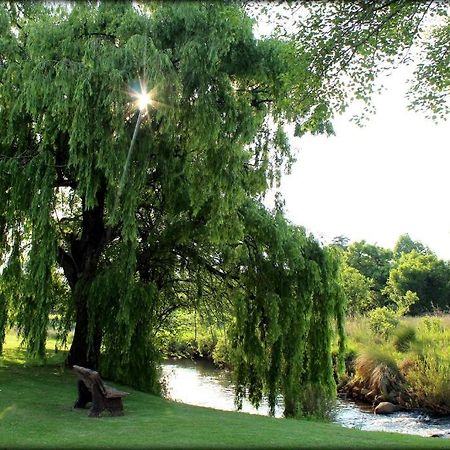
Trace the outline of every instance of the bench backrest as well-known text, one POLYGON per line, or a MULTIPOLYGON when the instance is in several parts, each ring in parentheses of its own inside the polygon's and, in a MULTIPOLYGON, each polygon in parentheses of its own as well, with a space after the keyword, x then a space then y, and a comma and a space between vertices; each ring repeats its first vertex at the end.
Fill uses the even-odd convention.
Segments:
POLYGON ((92 392, 95 385, 97 385, 101 393, 106 397, 106 389, 102 380, 98 372, 80 366, 74 365, 73 369, 81 380, 82 380, 88 389, 92 392))

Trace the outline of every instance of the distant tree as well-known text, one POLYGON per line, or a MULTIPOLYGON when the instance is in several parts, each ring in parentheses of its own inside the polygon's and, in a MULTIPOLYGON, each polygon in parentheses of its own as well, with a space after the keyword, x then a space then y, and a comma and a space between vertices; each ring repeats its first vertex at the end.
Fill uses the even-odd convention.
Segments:
POLYGON ((342 286, 347 299, 347 313, 350 315, 361 314, 366 312, 375 306, 374 294, 372 290, 373 284, 373 280, 364 276, 356 269, 344 263, 341 270, 342 286))
POLYGON ((428 254, 432 253, 430 249, 420 242, 412 240, 408 234, 402 234, 398 239, 394 247, 394 256, 396 259, 400 258, 403 254, 408 253, 415 251, 420 254, 428 254))
POLYGON ((410 308, 410 314, 419 314, 432 311, 435 309, 448 309, 450 305, 450 268, 447 262, 440 260, 433 254, 421 254, 414 250, 408 253, 404 253, 391 269, 385 290, 385 293, 396 302, 396 298, 404 296, 409 291, 416 294, 418 299, 410 308))
POLYGON ((333 237, 331 245, 335 246, 343 250, 346 250, 349 244, 350 240, 349 238, 343 235, 333 237))
POLYGON ((368 279, 373 280, 373 284, 372 289, 374 294, 374 298, 378 306, 383 306, 387 298, 382 292, 387 281, 392 264, 393 254, 392 250, 381 247, 376 245, 370 244, 364 241, 355 242, 350 245, 345 253, 345 256, 347 264, 357 270, 368 279))

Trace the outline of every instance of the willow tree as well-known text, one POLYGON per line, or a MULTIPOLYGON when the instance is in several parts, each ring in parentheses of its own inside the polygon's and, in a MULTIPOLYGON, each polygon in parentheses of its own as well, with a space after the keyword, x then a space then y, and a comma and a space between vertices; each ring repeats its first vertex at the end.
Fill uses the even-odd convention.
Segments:
MULTIPOLYGON (((278 394, 283 396, 285 416, 296 416, 313 413, 321 415, 329 412, 329 402, 335 394, 336 390, 331 351, 333 336, 337 331, 339 347, 338 355, 342 356, 344 349, 344 326, 345 299, 340 285, 339 268, 339 259, 332 248, 325 250, 301 228, 287 223, 280 211, 269 214, 261 205, 254 203, 247 205, 244 214, 246 229, 244 239, 237 245, 228 262, 233 267, 239 267, 238 282, 232 292, 234 309, 232 357, 235 369, 237 404, 241 406, 243 397, 247 395, 254 405, 258 405, 263 397, 267 397, 271 413, 274 413, 278 394)), ((338 357, 336 370, 342 371, 343 360, 338 357)))
POLYGON ((308 70, 291 43, 272 39, 257 40, 252 33, 252 22, 236 4, 155 2, 142 10, 129 3, 91 2, 70 4, 6 3, 0 7, 0 178, 1 274, 0 338, 7 326, 16 326, 31 353, 43 355, 50 318, 55 318, 63 341, 72 328, 74 332, 67 363, 100 368, 108 375, 147 390, 157 389, 155 333, 172 311, 204 301, 220 309, 226 301, 234 310, 234 347, 240 398, 249 386, 251 399, 258 404, 262 394, 269 394, 272 407, 278 391, 284 394, 289 415, 302 410, 301 386, 309 386, 329 397, 333 392, 330 339, 335 317, 342 333, 342 301, 336 282, 338 275, 335 260, 301 230, 287 223, 280 212, 269 214, 257 201, 293 159, 284 130, 284 123, 295 120, 314 132, 326 129, 326 119, 310 97, 301 101, 290 94, 292 90, 309 92, 308 70), (139 114, 130 91, 148 89, 153 99, 150 106, 139 114), (135 131, 133 152, 128 152, 135 131))

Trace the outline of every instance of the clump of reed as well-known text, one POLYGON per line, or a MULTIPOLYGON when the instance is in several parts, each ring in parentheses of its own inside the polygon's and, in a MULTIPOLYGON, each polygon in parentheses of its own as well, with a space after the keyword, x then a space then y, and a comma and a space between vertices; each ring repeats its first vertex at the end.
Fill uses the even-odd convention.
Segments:
POLYGON ((364 392, 366 397, 380 400, 381 401, 391 401, 397 403, 401 394, 404 390, 404 379, 398 367, 394 358, 389 354, 376 347, 374 348, 367 348, 359 354, 355 361, 355 378, 360 381, 358 383, 370 392, 364 392))

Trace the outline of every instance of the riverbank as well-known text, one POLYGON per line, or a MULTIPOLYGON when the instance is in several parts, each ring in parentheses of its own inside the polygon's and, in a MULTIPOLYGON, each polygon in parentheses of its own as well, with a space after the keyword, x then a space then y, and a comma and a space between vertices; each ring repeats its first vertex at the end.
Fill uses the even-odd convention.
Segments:
MULTIPOLYGON (((234 387, 230 372, 219 368, 205 361, 179 360, 164 360, 162 367, 163 377, 167 391, 168 398, 184 403, 194 405, 229 411, 235 411, 234 396, 234 387)), ((372 406, 338 398, 330 413, 330 421, 346 427, 367 431, 383 431, 410 434, 429 437, 438 436, 445 438, 450 438, 450 418, 435 417, 418 411, 403 411, 387 416, 373 414, 372 406)), ((248 400, 244 399, 242 406, 242 411, 252 414, 269 415, 269 409, 267 404, 264 400, 257 410, 248 400)), ((280 403, 275 409, 275 417, 283 417, 282 399, 280 398, 280 403)))
POLYGON ((348 429, 333 424, 304 420, 283 420, 246 414, 220 411, 185 405, 166 400, 121 386, 116 386, 128 391, 131 395, 125 399, 125 417, 88 418, 86 410, 73 410, 72 406, 76 396, 76 377, 69 371, 62 371, 56 366, 26 368, 19 366, 0 367, 1 392, 0 423, 0 448, 7 448, 397 448, 450 448, 450 440, 414 437, 391 433, 369 432, 348 429))
MULTIPOLYGON (((394 319, 383 310, 384 314, 349 317, 346 325, 347 343, 346 359, 347 373, 343 378, 336 376, 339 382, 339 393, 348 399, 366 403, 379 412, 420 410, 427 414, 450 417, 450 352, 450 314, 431 315, 419 317, 398 317, 394 319)), ((226 340, 225 330, 213 325, 204 323, 196 317, 185 314, 180 317, 179 326, 165 342, 164 350, 167 357, 184 358, 211 361, 219 367, 230 367, 230 342, 226 340)))
POLYGON ((378 404, 388 402, 393 409, 404 410, 418 409, 435 415, 450 416, 450 386, 448 382, 450 378, 450 315, 441 316, 403 317, 395 327, 378 321, 375 325, 368 317, 350 318, 347 325, 348 348, 347 361, 347 377, 341 381, 340 392, 355 400, 365 402, 376 408, 378 404))

